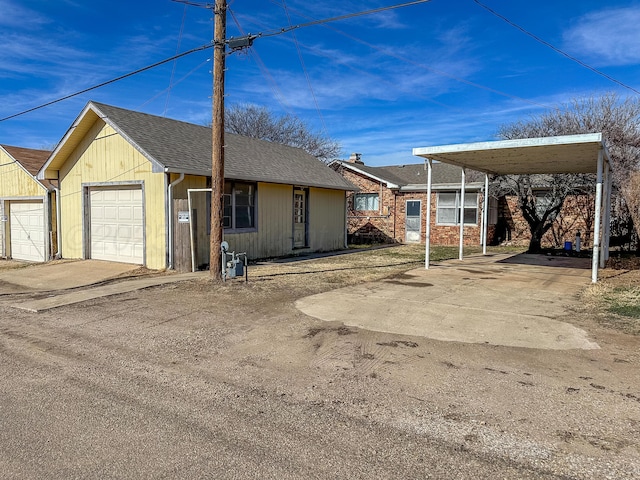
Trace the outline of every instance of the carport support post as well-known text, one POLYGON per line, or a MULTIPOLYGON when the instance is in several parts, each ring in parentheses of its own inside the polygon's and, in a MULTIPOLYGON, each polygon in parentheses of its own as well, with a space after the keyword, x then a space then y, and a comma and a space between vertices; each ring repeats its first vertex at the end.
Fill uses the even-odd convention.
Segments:
POLYGON ((603 189, 604 193, 603 204, 604 211, 603 216, 603 229, 602 252, 600 260, 600 267, 604 268, 609 256, 610 226, 611 195, 611 190, 612 186, 611 182, 612 178, 610 165, 608 161, 604 167, 604 180, 603 189))
POLYGON ((431 229, 430 225, 431 211, 431 203, 432 181, 432 160, 427 158, 427 188, 426 211, 425 243, 425 269, 429 269, 430 255, 430 234, 431 229))
POLYGON ((465 186, 466 172, 463 166, 461 174, 461 183, 460 206, 460 211, 459 215, 460 224, 459 237, 460 235, 459 244, 459 260, 463 260, 464 233, 464 210, 465 186))
POLYGON ((598 276, 600 240, 601 215, 602 205, 602 194, 603 172, 603 151, 601 147, 598 153, 596 190, 594 228, 592 264, 592 283, 596 283, 598 276))
POLYGON ((607 159, 607 163, 609 174, 609 181, 608 183, 609 187, 608 189, 609 193, 606 199, 607 210, 606 211, 607 219, 607 223, 605 224, 606 240, 605 248, 606 250, 606 260, 610 259, 609 258, 610 237, 611 235, 610 229, 611 215, 611 197, 612 191, 613 177, 611 165, 609 157, 607 159))
POLYGON ((488 174, 485 174, 484 196, 483 201, 483 206, 482 229, 482 239, 483 255, 487 255, 487 244, 488 214, 489 192, 489 179, 488 174))

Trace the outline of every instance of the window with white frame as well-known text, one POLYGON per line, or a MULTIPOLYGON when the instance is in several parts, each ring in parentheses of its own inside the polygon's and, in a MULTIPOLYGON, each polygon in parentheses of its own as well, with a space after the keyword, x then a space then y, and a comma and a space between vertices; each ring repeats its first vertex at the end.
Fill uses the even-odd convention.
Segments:
POLYGON ((354 196, 354 210, 361 211, 379 211, 379 195, 376 193, 355 193, 354 196))
MULTIPOLYGON (((459 225, 460 221, 460 192, 439 192, 437 202, 437 211, 436 220, 438 224, 449 225, 459 225)), ((476 225, 478 220, 478 198, 477 193, 465 193, 464 200, 464 224, 476 225)))

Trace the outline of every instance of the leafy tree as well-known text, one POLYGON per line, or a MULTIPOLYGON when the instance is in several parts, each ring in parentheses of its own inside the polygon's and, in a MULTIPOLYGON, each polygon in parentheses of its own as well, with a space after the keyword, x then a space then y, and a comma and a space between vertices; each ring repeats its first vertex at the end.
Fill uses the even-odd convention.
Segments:
POLYGON ((339 143, 321 134, 311 131, 307 125, 297 117, 290 115, 277 116, 265 107, 249 104, 242 104, 227 108, 225 112, 225 130, 229 132, 300 148, 322 161, 327 163, 340 156, 341 148, 339 143))
MULTIPOLYGON (((633 179, 637 179, 640 171, 640 98, 621 99, 616 93, 608 93, 598 97, 594 96, 574 99, 554 110, 546 112, 528 120, 505 125, 499 129, 498 136, 504 139, 527 138, 601 132, 611 158, 614 183, 622 192, 637 230, 640 225, 640 193, 633 185, 633 179)), ((593 177, 582 175, 522 175, 496 177, 495 195, 516 195, 524 217, 528 223, 532 235, 529 251, 540 251, 540 240, 553 224, 567 196, 588 193, 593 183, 593 177), (541 186, 541 177, 549 188, 535 190, 541 186)))

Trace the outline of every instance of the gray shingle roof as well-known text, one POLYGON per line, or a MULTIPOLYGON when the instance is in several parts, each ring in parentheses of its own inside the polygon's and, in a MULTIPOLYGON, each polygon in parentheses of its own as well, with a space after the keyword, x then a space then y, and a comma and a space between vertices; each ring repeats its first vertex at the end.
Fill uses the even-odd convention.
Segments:
MULTIPOLYGON (((341 161, 340 163, 345 166, 354 168, 370 175, 401 187, 405 187, 413 185, 425 185, 427 180, 427 173, 424 163, 389 166, 373 167, 355 163, 341 161)), ((432 168, 432 184, 436 185, 441 184, 459 184, 461 180, 461 168, 453 165, 442 163, 433 163, 432 168)), ((467 171, 467 181, 477 181, 477 176, 478 172, 472 171, 467 171)))
MULTIPOLYGON (((212 133, 209 127, 197 125, 94 102, 90 102, 102 118, 110 123, 149 158, 167 171, 181 173, 179 172, 211 176, 212 143, 212 133)), ((356 188, 330 168, 302 149, 229 133, 225 133, 225 178, 346 190, 353 190, 356 188)))

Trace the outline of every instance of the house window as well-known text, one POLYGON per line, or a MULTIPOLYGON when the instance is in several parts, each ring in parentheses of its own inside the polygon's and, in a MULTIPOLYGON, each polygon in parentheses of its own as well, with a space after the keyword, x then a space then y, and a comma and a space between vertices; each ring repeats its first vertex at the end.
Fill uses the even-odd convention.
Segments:
POLYGON ((356 193, 354 196, 354 209, 358 211, 375 211, 379 210, 379 195, 376 193, 356 193))
POLYGON ((223 198, 223 227, 226 229, 250 229, 255 228, 255 193, 256 189, 254 184, 238 182, 225 182, 223 198))
POLYGON ((543 192, 541 192, 535 196, 535 205, 536 213, 540 218, 549 210, 550 210, 553 204, 552 200, 554 200, 549 196, 545 196, 543 192))
MULTIPOLYGON (((459 225, 460 221, 460 192, 438 192, 437 213, 437 224, 459 225)), ((478 202, 476 193, 466 193, 464 197, 464 224, 477 225, 478 202)))

